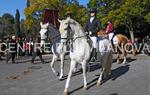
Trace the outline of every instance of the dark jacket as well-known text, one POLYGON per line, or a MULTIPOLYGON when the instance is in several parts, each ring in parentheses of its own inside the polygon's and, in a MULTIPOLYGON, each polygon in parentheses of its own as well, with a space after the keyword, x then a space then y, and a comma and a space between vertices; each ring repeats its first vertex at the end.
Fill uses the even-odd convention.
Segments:
POLYGON ((92 22, 91 24, 90 19, 90 17, 86 24, 84 30, 85 28, 85 32, 89 32, 87 33, 92 32, 92 35, 89 36, 97 36, 97 32, 99 32, 100 28, 100 24, 99 19, 95 17, 92 22))
POLYGON ((39 55, 41 54, 41 48, 40 44, 41 38, 38 36, 36 36, 34 40, 34 44, 33 49, 34 47, 34 53, 38 53, 36 54, 39 55), (35 50, 35 48, 36 48, 36 49, 35 50))

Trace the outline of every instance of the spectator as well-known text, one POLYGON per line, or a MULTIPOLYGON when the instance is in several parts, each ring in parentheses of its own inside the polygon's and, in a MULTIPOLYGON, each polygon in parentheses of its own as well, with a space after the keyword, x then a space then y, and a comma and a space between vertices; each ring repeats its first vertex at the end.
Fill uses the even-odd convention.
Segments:
POLYGON ((7 64, 8 62, 12 57, 12 64, 16 63, 15 62, 15 58, 17 49, 16 37, 14 36, 12 36, 12 38, 9 43, 8 46, 9 52, 8 50, 6 61, 7 64))
POLYGON ((32 64, 35 64, 34 61, 36 57, 36 56, 40 56, 39 57, 43 65, 45 63, 42 57, 42 51, 40 45, 40 37, 38 37, 40 36, 36 37, 34 47, 32 60, 32 64), (38 47, 40 48, 37 48, 38 47))

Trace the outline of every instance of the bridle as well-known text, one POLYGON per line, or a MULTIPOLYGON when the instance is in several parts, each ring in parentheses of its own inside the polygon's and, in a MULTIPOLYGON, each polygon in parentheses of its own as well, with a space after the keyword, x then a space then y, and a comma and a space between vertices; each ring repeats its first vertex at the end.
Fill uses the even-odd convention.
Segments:
POLYGON ((73 35, 75 34, 73 30, 72 31, 71 26, 69 25, 73 23, 68 23, 68 27, 63 30, 66 30, 67 32, 67 37, 63 38, 61 38, 61 40, 65 40, 67 41, 61 43, 71 46, 70 47, 70 49, 73 53, 73 45, 76 40, 80 38, 86 37, 88 35, 79 36, 74 38, 73 35))
MULTIPOLYGON (((57 35, 51 38, 49 38, 49 31, 51 31, 47 28, 49 27, 45 28, 40 28, 42 29, 46 29, 47 30, 45 34, 46 36, 47 34, 47 38, 50 40, 56 40, 54 39, 59 40, 60 35, 57 35)), ((44 40, 42 41, 46 41, 46 39, 41 39, 41 41, 44 40)))
POLYGON ((66 30, 67 32, 67 37, 65 38, 60 38, 67 41, 66 42, 66 43, 70 42, 74 42, 76 40, 80 38, 86 37, 88 35, 79 36, 74 38, 74 36, 73 38, 74 32, 71 28, 70 24, 73 24, 69 22, 68 25, 68 27, 63 30, 66 30))

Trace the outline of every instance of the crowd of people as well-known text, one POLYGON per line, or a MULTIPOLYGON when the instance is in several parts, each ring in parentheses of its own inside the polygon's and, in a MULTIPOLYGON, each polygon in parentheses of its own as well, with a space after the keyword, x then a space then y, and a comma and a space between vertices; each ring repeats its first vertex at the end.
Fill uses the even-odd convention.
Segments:
POLYGON ((12 59, 12 63, 16 63, 15 60, 16 56, 32 56, 33 54, 33 48, 34 42, 33 38, 31 38, 28 40, 24 37, 17 38, 15 35, 10 38, 5 39, 7 40, 0 40, 0 48, 1 46, 0 53, 0 58, 1 60, 4 55, 6 58, 6 62, 7 64, 9 60, 12 59))

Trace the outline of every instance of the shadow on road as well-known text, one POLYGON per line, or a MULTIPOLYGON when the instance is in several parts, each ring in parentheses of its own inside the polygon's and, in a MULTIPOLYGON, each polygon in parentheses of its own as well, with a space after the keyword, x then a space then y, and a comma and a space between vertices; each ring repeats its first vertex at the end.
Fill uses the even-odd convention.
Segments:
MULTIPOLYGON (((128 61, 125 62, 129 63, 135 61, 137 59, 131 59, 133 58, 129 57, 125 59, 128 61)), ((116 63, 117 61, 117 59, 115 59, 114 58, 113 63, 116 63)), ((120 59, 120 62, 123 62, 123 59, 120 59)))
MULTIPOLYGON (((102 83, 104 83, 111 79, 112 80, 114 81, 115 80, 129 71, 130 66, 131 65, 127 64, 126 65, 119 67, 113 70, 112 71, 111 75, 104 79, 102 83)), ((89 87, 87 88, 89 89, 94 86, 95 86, 99 76, 100 75, 95 75, 98 76, 98 77, 97 77, 88 83, 89 87)))
MULTIPOLYGON (((73 73, 71 77, 72 77, 82 74, 82 71, 79 70, 79 71, 73 73)), ((63 77, 60 81, 66 80, 68 76, 69 75, 67 75, 63 76, 63 77)))
POLYGON ((109 76, 107 80, 111 79, 114 80, 115 80, 129 71, 130 65, 128 64, 117 68, 113 70, 112 69, 112 74, 109 76))

